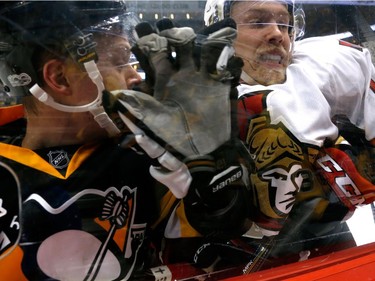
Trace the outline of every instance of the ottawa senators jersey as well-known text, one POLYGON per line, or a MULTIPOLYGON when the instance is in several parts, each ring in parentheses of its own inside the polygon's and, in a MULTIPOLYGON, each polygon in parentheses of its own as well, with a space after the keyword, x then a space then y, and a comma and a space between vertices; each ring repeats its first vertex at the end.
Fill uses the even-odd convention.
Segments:
POLYGON ((18 146, 0 143, 0 156, 2 181, 0 195, 0 238, 0 270, 1 280, 13 281, 34 280, 128 280, 141 264, 136 263, 141 258, 143 263, 147 246, 148 231, 150 224, 154 222, 159 212, 158 201, 155 197, 155 182, 148 172, 150 164, 147 156, 140 155, 130 149, 124 149, 110 141, 99 144, 52 148, 35 152, 18 146), (20 189, 19 203, 15 195, 20 189))
MULTIPOLYGON (((255 163, 255 168, 251 175, 252 182, 257 191, 258 203, 262 211, 256 223, 268 231, 277 234, 283 226, 284 221, 299 195, 309 192, 310 197, 323 197, 315 193, 315 180, 312 173, 315 167, 310 165, 318 161, 324 162, 328 157, 318 158, 321 148, 335 142, 339 135, 339 129, 332 119, 338 115, 345 115, 353 125, 365 132, 368 141, 375 138, 375 116, 372 112, 375 104, 374 84, 375 72, 369 51, 356 45, 327 37, 305 39, 296 43, 291 63, 288 67, 286 81, 282 84, 278 84, 267 86, 242 84, 237 87, 239 93, 238 112, 240 138, 245 142, 255 163)), ((347 192, 345 196, 351 197, 365 194, 365 198, 373 190, 373 186, 367 182, 364 188, 362 183, 354 192, 347 192)), ((248 77, 243 75, 244 83, 248 77)), ((370 203, 372 198, 364 202, 370 203)), ((328 204, 327 200, 323 203, 328 204)))
POLYGON ((287 78, 284 83, 267 86, 258 85, 252 86, 243 84, 238 87, 239 96, 260 91, 270 92, 264 102, 270 117, 270 123, 274 124, 281 123, 301 142, 321 147, 326 140, 335 141, 339 134, 337 126, 332 122, 333 116, 344 115, 357 127, 364 130, 368 141, 375 138, 375 115, 373 111, 375 104, 375 69, 368 50, 352 44, 329 37, 309 38, 296 42, 291 63, 287 69, 287 78))

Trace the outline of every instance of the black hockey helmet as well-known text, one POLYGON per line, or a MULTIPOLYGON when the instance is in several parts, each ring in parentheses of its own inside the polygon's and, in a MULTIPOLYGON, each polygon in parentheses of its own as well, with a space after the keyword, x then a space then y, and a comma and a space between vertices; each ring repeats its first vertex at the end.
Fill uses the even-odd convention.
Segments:
POLYGON ((131 43, 133 39, 133 29, 139 20, 132 14, 127 12, 124 0, 96 1, 32 1, 0 1, 0 83, 6 93, 10 96, 19 98, 31 94, 41 101, 61 111, 79 112, 88 111, 93 112, 101 106, 102 93, 104 86, 96 66, 97 54, 95 49, 96 45, 93 34, 99 32, 126 37, 131 43), (42 83, 39 66, 40 56, 47 53, 58 58, 65 58, 70 57, 81 66, 83 71, 88 71, 90 78, 95 75, 97 80, 92 79, 98 89, 98 96, 96 100, 84 106, 67 106, 56 103, 50 96, 41 89, 42 83))

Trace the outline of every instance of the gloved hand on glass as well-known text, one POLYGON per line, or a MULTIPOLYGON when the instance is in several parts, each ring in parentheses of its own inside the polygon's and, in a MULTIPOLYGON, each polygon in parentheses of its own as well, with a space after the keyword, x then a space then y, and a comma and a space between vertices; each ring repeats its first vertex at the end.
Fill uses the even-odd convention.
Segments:
POLYGON ((205 29, 198 35, 189 27, 175 27, 171 21, 165 19, 158 22, 156 29, 147 23, 140 23, 136 28, 139 38, 132 50, 146 73, 146 81, 151 92, 147 93, 131 90, 124 90, 108 93, 106 109, 113 112, 117 110, 121 119, 133 133, 138 144, 151 158, 157 159, 160 165, 150 166, 150 173, 154 178, 168 187, 177 198, 184 198, 186 212, 190 223, 203 234, 230 236, 232 232, 238 234, 247 231, 247 205, 251 197, 248 174, 251 164, 246 150, 240 141, 234 138, 232 133, 234 121, 231 114, 235 116, 230 102, 237 99, 235 87, 237 85, 243 64, 241 59, 234 57, 233 41, 237 33, 234 22, 227 20, 205 29), (238 221, 227 223, 233 217, 237 217, 238 221), (204 221, 213 222, 209 227, 204 221))

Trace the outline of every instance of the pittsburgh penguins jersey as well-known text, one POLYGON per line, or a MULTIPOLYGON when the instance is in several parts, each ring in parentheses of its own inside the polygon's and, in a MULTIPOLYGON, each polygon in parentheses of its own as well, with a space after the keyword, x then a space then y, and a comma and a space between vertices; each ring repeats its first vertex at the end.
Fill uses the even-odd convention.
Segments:
POLYGON ((238 87, 240 96, 259 91, 269 91, 265 103, 272 124, 282 123, 300 141, 311 145, 322 146, 327 139, 333 141, 338 137, 338 129, 332 121, 332 117, 339 115, 345 115, 356 126, 365 130, 367 141, 375 138, 375 116, 372 111, 375 106, 375 70, 368 50, 330 37, 317 37, 309 38, 296 42, 291 65, 287 68, 287 80, 282 84, 278 84, 265 87, 260 85, 252 86, 243 84, 238 87))
POLYGON ((1 280, 128 280, 131 276, 145 261, 149 225, 155 222, 160 210, 155 190, 155 182, 148 172, 150 164, 148 158, 137 153, 131 149, 124 149, 109 140, 103 143, 52 148, 34 151, 13 145, 0 143, 0 171, 2 180, 0 194, 0 225, 1 247, 0 272, 1 280))

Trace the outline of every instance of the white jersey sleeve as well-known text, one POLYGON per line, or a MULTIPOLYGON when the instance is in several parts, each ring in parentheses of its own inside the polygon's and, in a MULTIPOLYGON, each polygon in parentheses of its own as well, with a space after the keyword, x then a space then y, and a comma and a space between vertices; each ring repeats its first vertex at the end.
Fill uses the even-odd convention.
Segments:
POLYGON ((370 114, 375 106, 375 95, 371 86, 375 73, 369 52, 365 48, 361 50, 346 46, 340 45, 337 39, 326 37, 317 37, 302 40, 296 43, 292 62, 287 71, 287 79, 285 83, 268 86, 256 86, 242 85, 238 88, 240 96, 246 93, 263 90, 273 90, 267 96, 266 104, 272 124, 281 123, 302 142, 318 146, 322 146, 326 139, 335 140, 338 136, 338 128, 332 123, 332 117, 339 114, 345 114, 354 125, 366 131, 366 136, 368 140, 375 138, 375 114, 370 114))
POLYGON ((268 86, 256 86, 242 85, 238 87, 239 96, 260 91, 272 91, 267 95, 266 102, 266 108, 272 125, 282 124, 301 142, 321 147, 326 139, 330 139, 335 140, 338 136, 338 130, 331 120, 329 105, 317 86, 308 79, 308 76, 300 65, 294 65, 289 67, 287 80, 284 84, 280 84, 268 86))
POLYGON ((353 124, 360 128, 365 130, 367 139, 370 140, 375 137, 375 116, 374 112, 375 106, 375 95, 374 91, 375 71, 374 65, 371 59, 371 55, 368 50, 330 37, 318 37, 305 39, 296 43, 292 64, 301 64, 311 80, 317 85, 329 104, 331 109, 331 116, 338 115, 346 115, 353 124))

